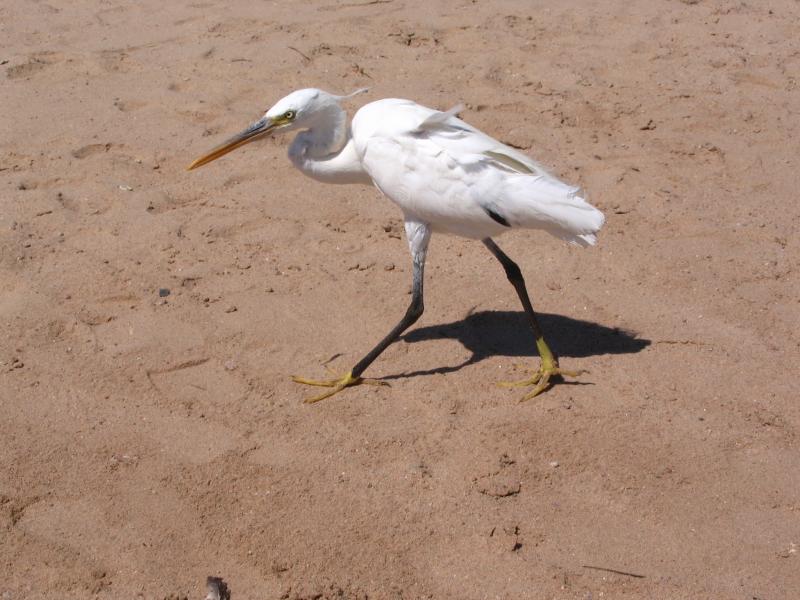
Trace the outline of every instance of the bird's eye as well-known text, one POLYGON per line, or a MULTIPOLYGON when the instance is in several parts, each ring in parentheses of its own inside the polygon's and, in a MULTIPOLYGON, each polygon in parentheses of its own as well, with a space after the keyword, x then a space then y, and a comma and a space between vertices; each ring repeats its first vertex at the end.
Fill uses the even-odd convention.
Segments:
POLYGON ((296 115, 296 112, 292 110, 288 110, 290 111, 286 111, 283 115, 285 119, 290 120, 294 119, 296 115))

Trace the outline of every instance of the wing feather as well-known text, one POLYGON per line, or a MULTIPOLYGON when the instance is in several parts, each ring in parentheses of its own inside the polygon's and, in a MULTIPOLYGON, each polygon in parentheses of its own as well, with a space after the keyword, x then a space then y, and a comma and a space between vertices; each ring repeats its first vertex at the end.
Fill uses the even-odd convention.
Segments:
POLYGON ((447 111, 436 111, 406 100, 383 100, 364 106, 353 121, 353 132, 366 169, 379 188, 405 211, 431 223, 434 228, 472 237, 485 237, 498 234, 510 227, 525 227, 543 229, 560 238, 581 245, 591 245, 604 220, 603 214, 579 196, 579 188, 568 185, 550 174, 536 161, 476 129, 456 116, 464 108, 459 105, 447 111))

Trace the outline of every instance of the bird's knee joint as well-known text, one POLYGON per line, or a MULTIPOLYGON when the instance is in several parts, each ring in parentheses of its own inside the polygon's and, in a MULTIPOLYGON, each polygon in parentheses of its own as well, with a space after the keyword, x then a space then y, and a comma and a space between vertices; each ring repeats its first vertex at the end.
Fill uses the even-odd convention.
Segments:
POLYGON ((407 318, 411 319, 415 321, 420 318, 424 311, 424 303, 420 300, 413 300, 409 307, 406 314, 407 318))

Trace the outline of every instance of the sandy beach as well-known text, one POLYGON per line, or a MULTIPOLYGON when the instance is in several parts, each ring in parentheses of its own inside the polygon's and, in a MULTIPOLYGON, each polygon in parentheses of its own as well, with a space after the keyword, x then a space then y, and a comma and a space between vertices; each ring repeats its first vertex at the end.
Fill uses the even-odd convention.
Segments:
POLYGON ((224 578, 233 599, 641 599, 791 600, 800 588, 800 237, 800 5, 792 0, 473 1, 143 2, 6 1, 0 10, 0 599, 203 599, 207 575, 224 578), (285 156, 289 138, 269 138, 189 173, 189 162, 261 116, 280 97, 306 86, 341 94, 371 88, 345 104, 350 113, 376 98, 405 97, 442 111, 463 102, 462 119, 535 158, 563 180, 579 185, 608 219, 595 248, 576 248, 538 231, 512 231, 497 241, 520 265, 549 341, 565 367, 590 371, 527 402, 496 382, 523 378, 539 363, 518 299, 495 260, 478 241, 435 235, 427 257, 425 315, 366 372, 391 386, 356 386, 316 405, 302 403, 313 391, 290 380, 346 371, 396 323, 408 304, 412 269, 399 209, 372 187, 323 185, 299 174, 285 156))

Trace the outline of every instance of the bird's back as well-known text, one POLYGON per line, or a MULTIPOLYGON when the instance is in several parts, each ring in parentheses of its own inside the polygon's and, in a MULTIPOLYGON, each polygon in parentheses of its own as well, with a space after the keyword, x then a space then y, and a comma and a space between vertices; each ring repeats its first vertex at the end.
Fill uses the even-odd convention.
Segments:
POLYGON ((551 175, 540 165, 525 155, 479 131, 455 116, 456 109, 445 112, 436 111, 409 100, 385 99, 367 104, 356 113, 351 126, 356 148, 365 169, 379 189, 402 208, 406 215, 431 224, 433 229, 473 238, 493 237, 515 226, 543 229, 563 239, 583 245, 593 244, 604 219, 602 213, 578 196, 578 188, 567 185, 551 175))

